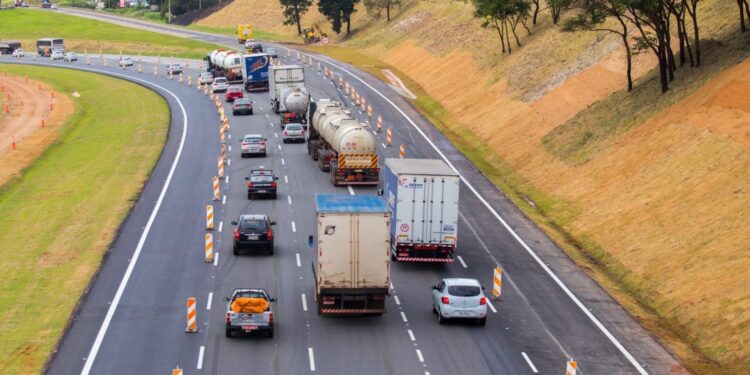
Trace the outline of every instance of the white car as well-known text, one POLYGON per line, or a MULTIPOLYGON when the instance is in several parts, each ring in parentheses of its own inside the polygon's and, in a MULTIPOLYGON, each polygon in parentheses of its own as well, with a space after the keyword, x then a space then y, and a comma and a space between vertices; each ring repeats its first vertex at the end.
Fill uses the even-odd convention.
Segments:
POLYGON ((211 85, 212 91, 213 92, 215 93, 220 92, 226 92, 230 86, 228 81, 227 78, 223 77, 218 77, 213 80, 213 81, 211 85))
POLYGON ((250 39, 246 40, 245 44, 244 44, 246 48, 252 48, 253 45, 257 43, 256 42, 254 39, 250 39))
POLYGON ((25 53, 22 49, 18 48, 20 49, 15 49, 12 53, 12 57, 18 58, 22 58, 25 57, 25 53))
POLYGON ((50 58, 52 60, 60 60, 64 59, 64 52, 60 50, 56 50, 51 53, 50 58))
POLYGON ((135 65, 131 57, 121 57, 118 63, 120 67, 127 67, 135 65))
POLYGON ((483 292, 483 288, 479 282, 474 279, 458 278, 443 278, 440 283, 432 287, 433 312, 438 315, 438 321, 441 325, 445 323, 450 319, 455 319, 472 320, 481 325, 485 325, 486 321, 487 307, 487 299, 483 292))
POLYGON ((295 142, 300 142, 305 143, 305 133, 304 129, 302 125, 298 123, 290 123, 285 125, 282 138, 284 143, 295 142))
POLYGON ((176 63, 172 63, 167 66, 167 74, 175 76, 183 72, 182 66, 180 64, 176 63))
POLYGON ((77 55, 73 52, 66 52, 64 56, 64 61, 69 62, 77 61, 77 55))
POLYGON ((198 77, 199 84, 208 84, 213 82, 215 80, 214 79, 213 75, 209 72, 204 72, 200 74, 199 79, 198 77))

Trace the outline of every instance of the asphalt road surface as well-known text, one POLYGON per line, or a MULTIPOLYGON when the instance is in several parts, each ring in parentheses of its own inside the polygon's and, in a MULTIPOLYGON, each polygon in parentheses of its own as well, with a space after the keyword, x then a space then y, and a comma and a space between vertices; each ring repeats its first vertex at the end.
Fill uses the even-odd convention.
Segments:
MULTIPOLYGON (((684 371, 678 361, 631 318, 612 298, 578 268, 421 115, 388 85, 353 67, 313 54, 314 64, 306 67, 306 81, 314 99, 331 98, 353 105, 336 85, 317 70, 320 61, 360 92, 393 131, 393 147, 384 146, 385 131, 376 134, 381 163, 386 157, 398 157, 399 145, 404 144, 408 158, 444 158, 462 175, 457 261, 443 265, 394 263, 392 267, 392 290, 387 302, 388 313, 378 317, 321 317, 316 314, 311 264, 314 257, 306 242, 314 227, 314 197, 316 193, 375 194, 376 187, 334 187, 307 154, 305 144, 282 144, 278 116, 270 109, 268 93, 253 93, 255 115, 234 117, 225 102, 230 124, 229 158, 221 184, 221 200, 213 201, 211 181, 216 172, 219 152, 219 118, 214 104, 199 90, 168 78, 164 69, 167 59, 142 61, 143 71, 117 68, 115 61, 95 55, 75 63, 25 59, 25 63, 63 66, 106 74, 140 83, 165 97, 171 109, 171 125, 165 150, 133 211, 126 220, 87 295, 83 299, 46 371, 52 374, 167 374, 178 365, 187 374, 356 374, 564 374, 567 359, 578 361, 578 374, 670 374, 684 371), (431 308, 430 287, 445 277, 476 277, 491 290, 492 270, 498 264, 504 269, 503 298, 492 303, 486 327, 458 323, 439 326, 431 308), (237 287, 262 287, 279 300, 274 303, 275 338, 225 338, 224 333, 225 298, 237 287), (242 213, 267 213, 276 223, 276 255, 231 255, 233 221, 242 213), (250 169, 263 166, 280 176, 277 200, 247 200, 244 178, 250 169), (267 158, 240 158, 239 138, 248 133, 261 133, 269 140, 267 158), (213 204, 215 216, 214 247, 218 254, 214 263, 204 263, 205 208, 213 204), (199 333, 185 333, 186 298, 196 297, 199 333)), ((106 15, 94 15, 101 19, 236 47, 234 38, 187 31, 106 15)), ((277 46, 283 63, 298 63, 295 50, 288 58, 285 46, 277 46)), ((196 78, 199 71, 195 60, 186 72, 196 78)), ((374 124, 366 115, 354 109, 355 117, 374 124)), ((19 62, 5 56, 0 63, 19 62)), ((77 15, 81 11, 61 10, 77 15)))

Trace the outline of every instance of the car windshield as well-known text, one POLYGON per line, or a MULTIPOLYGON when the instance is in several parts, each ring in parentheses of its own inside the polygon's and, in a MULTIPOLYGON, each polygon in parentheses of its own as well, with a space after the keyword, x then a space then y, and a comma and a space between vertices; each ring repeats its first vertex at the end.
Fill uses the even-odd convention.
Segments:
POLYGON ((476 286, 455 285, 457 286, 448 286, 448 294, 459 297, 471 297, 480 295, 481 287, 476 286))
POLYGON ((262 137, 256 136, 246 136, 243 140, 243 142, 254 143, 260 142, 263 140, 262 137))
POLYGON ((256 230, 260 230, 265 228, 265 221, 263 220, 242 220, 244 221, 240 222, 239 228, 241 231, 256 230))
POLYGON ((218 78, 216 78, 214 82, 215 83, 220 84, 227 83, 227 79, 222 77, 218 78))
POLYGON ((297 124, 290 124, 286 126, 286 130, 298 131, 302 130, 302 126, 297 124))

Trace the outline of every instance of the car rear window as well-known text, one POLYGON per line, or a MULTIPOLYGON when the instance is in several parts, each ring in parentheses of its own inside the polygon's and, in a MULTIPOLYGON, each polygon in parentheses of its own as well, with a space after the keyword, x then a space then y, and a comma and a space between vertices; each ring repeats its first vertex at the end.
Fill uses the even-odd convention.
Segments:
POLYGON ((245 142, 249 142, 253 143, 262 141, 262 138, 260 137, 246 137, 242 140, 245 142))
POLYGON ((244 220, 240 222, 239 228, 241 231, 254 230, 260 230, 265 229, 265 221, 263 220, 244 220))
POLYGON ((250 99, 248 98, 240 98, 235 100, 235 104, 250 104, 250 99))
POLYGON ((302 130, 302 126, 300 125, 287 125, 286 128, 287 130, 291 130, 295 131, 302 130))
POLYGON ((468 297, 479 296, 481 289, 477 286, 448 286, 448 294, 459 297, 468 297))

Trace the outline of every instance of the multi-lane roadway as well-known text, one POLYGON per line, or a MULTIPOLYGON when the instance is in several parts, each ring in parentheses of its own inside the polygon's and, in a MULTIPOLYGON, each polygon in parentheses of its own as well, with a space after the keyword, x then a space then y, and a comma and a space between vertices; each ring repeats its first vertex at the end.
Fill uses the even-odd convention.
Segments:
MULTIPOLYGON (((304 54, 315 59, 313 66, 306 65, 306 80, 314 99, 332 98, 354 106, 339 87, 317 70, 319 61, 356 88, 393 131, 393 146, 385 146, 385 132, 377 133, 380 158, 398 157, 398 145, 404 144, 407 157, 445 159, 462 175, 457 261, 450 264, 392 264, 392 288, 385 315, 378 317, 321 317, 316 314, 311 264, 314 258, 306 238, 313 233, 315 193, 375 194, 376 188, 333 187, 328 178, 307 155, 305 144, 282 144, 278 116, 270 109, 268 92, 248 94, 256 102, 254 116, 229 117, 231 139, 220 200, 214 202, 211 181, 216 172, 219 152, 219 118, 214 104, 197 88, 167 78, 163 62, 143 61, 144 73, 118 68, 112 59, 106 68, 98 55, 72 64, 37 59, 36 64, 62 65, 131 80, 150 88, 165 97, 171 109, 171 125, 165 150, 137 203, 120 232, 47 368, 51 374, 161 374, 179 366, 188 374, 294 374, 315 372, 326 374, 531 374, 536 373, 563 374, 568 359, 577 360, 579 374, 677 373, 684 371, 678 361, 643 329, 612 298, 578 268, 421 115, 388 85, 354 68, 322 56, 304 54), (491 290, 492 270, 498 264, 505 270, 502 301, 493 301, 486 327, 460 324, 438 325, 431 308, 430 287, 443 277, 476 277, 491 290), (225 338, 224 333, 224 299, 236 287, 263 287, 275 297, 275 338, 225 338), (241 213, 267 213, 276 223, 276 255, 231 255, 233 222, 241 213), (280 176, 277 200, 247 200, 244 178, 249 170, 263 165, 280 176), (240 159, 239 139, 246 133, 262 133, 268 140, 268 157, 240 159), (215 212, 214 247, 217 252, 214 263, 204 263, 205 208, 211 203, 215 212), (199 333, 185 333, 187 297, 196 297, 199 333)), ((236 47, 234 39, 130 20, 94 15, 128 25, 236 47)), ((283 63, 297 63, 296 50, 287 58, 286 46, 277 46, 283 63)), ((373 123, 366 114, 354 109, 356 118, 373 123)), ((197 61, 186 72, 197 78, 197 61)))

